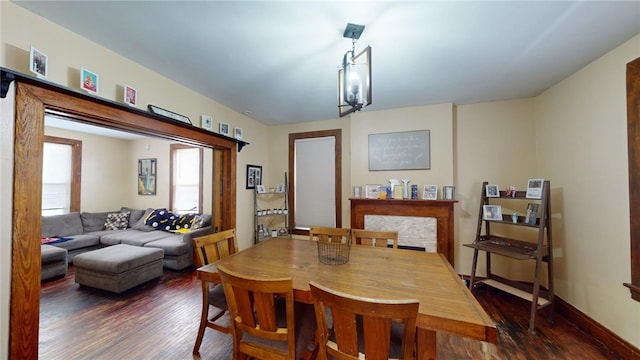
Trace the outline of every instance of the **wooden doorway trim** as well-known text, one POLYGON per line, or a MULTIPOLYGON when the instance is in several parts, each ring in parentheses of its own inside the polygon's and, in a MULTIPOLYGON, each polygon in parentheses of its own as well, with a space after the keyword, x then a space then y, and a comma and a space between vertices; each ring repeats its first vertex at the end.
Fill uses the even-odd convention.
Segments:
POLYGON ((41 214, 42 151, 44 135, 44 112, 81 122, 149 135, 216 149, 222 153, 222 190, 218 199, 224 205, 221 221, 222 230, 236 227, 236 180, 237 142, 220 137, 213 133, 189 125, 164 121, 137 109, 131 109, 105 100, 42 83, 22 82, 16 79, 14 161, 14 177, 13 194, 11 295, 10 302, 9 359, 34 359, 38 357, 38 348, 41 254, 41 247, 37 240, 41 235, 41 214))
POLYGON ((638 58, 627 64, 627 72, 626 76, 627 94, 628 148, 629 180, 630 222, 630 241, 631 255, 630 259, 631 267, 631 283, 624 283, 631 290, 631 297, 637 301, 640 301, 640 58, 638 58))

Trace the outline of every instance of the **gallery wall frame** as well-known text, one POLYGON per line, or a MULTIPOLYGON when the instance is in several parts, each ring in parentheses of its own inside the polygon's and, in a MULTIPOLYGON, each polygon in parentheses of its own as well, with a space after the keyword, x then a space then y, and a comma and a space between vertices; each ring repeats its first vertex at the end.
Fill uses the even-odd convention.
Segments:
POLYGON ((257 165, 253 165, 247 164, 246 175, 246 189, 255 189, 257 185, 262 185, 262 166, 257 165))
POLYGON ((145 159, 138 159, 138 195, 156 195, 157 159, 155 158, 149 158, 145 159))

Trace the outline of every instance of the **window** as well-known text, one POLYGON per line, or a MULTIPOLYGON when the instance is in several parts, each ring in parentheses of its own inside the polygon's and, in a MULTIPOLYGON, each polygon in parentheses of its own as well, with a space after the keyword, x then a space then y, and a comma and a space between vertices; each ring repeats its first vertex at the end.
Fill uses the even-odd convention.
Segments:
POLYGON ((170 147, 171 156, 170 157, 170 202, 172 211, 179 214, 188 213, 202 213, 202 179, 203 167, 202 163, 203 153, 203 148, 177 144, 172 144, 170 147))
POLYGON ((49 136, 45 136, 43 151, 42 186, 42 206, 41 211, 43 216, 52 215, 64 214, 81 210, 80 209, 81 157, 82 149, 82 142, 77 140, 68 139, 49 136))
POLYGON ((293 233, 298 234, 308 234, 309 226, 341 227, 341 129, 289 134, 289 150, 290 196, 290 220, 293 233))

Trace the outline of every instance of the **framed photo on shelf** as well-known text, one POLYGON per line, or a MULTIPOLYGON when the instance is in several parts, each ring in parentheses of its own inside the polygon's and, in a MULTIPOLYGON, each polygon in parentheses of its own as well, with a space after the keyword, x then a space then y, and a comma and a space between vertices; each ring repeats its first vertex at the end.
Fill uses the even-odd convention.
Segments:
POLYGON ((191 125, 192 125, 190 119, 186 116, 167 110, 151 104, 150 105, 149 103, 148 108, 152 113, 166 117, 170 119, 185 123, 191 125))
POLYGON ((137 102, 138 98, 137 95, 137 90, 134 88, 130 86, 125 84, 123 94, 125 103, 131 106, 137 106, 137 102))
POLYGON ((438 199, 437 194, 437 185, 424 185, 422 199, 429 200, 436 200, 438 199))
POLYGON ((527 184, 526 197, 527 198, 536 199, 540 199, 542 198, 542 194, 544 179, 529 179, 527 184))
POLYGON ((32 46, 30 48, 30 57, 29 70, 33 73, 39 78, 47 78, 48 66, 48 57, 43 53, 32 46))
POLYGON ((262 166, 255 165, 251 165, 247 164, 246 175, 246 189, 255 189, 257 185, 262 185, 262 166))
POLYGON ((276 191, 276 193, 284 193, 284 184, 280 183, 282 184, 277 184, 276 191))
POLYGON ((443 199, 446 200, 455 200, 455 186, 443 186, 443 191, 442 189, 443 195, 443 199))
POLYGON ((225 122, 220 122, 219 127, 219 133, 224 135, 229 136, 229 132, 230 132, 229 128, 229 124, 225 122))
POLYGON ((213 121, 211 116, 205 115, 201 115, 201 127, 204 129, 211 131, 213 130, 213 121))
POLYGON ((99 89, 99 77, 97 74, 90 71, 84 68, 81 68, 80 77, 80 85, 81 89, 85 90, 90 93, 97 94, 99 89))
POLYGON ((243 137, 243 129, 241 128, 234 128, 234 138, 239 139, 241 140, 243 137))
POLYGON ((483 219, 486 220, 502 220, 502 213, 501 206, 499 205, 483 205, 483 219))
POLYGON ((485 188, 486 193, 486 197, 500 197, 500 194, 499 190, 498 185, 486 185, 486 190, 485 188))
POLYGON ((264 185, 256 185, 256 189, 257 193, 263 194, 267 192, 264 185))
POLYGON ((539 205, 540 204, 534 203, 528 203, 525 215, 525 223, 526 223, 530 225, 536 225, 537 217, 537 213, 539 205))

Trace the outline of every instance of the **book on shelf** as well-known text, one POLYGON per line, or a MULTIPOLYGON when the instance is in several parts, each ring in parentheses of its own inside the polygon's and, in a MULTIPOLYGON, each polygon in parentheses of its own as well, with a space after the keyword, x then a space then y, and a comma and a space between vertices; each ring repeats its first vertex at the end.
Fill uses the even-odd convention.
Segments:
POLYGON ((532 225, 536 225, 537 213, 539 204, 535 203, 529 203, 527 206, 525 218, 525 223, 532 225))

